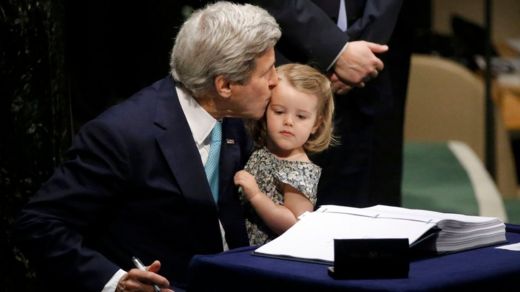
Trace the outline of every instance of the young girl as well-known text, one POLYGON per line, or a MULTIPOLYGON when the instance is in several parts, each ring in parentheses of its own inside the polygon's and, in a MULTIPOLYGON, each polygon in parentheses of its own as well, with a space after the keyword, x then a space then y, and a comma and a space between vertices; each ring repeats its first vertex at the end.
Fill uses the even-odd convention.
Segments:
POLYGON ((246 225, 251 245, 263 244, 282 233, 294 224, 302 213, 313 210, 316 199, 317 186, 322 169, 310 161, 307 154, 314 153, 325 150, 334 140, 332 132, 332 119, 334 108, 332 92, 328 78, 310 66, 298 64, 287 64, 277 68, 280 83, 274 88, 272 97, 263 119, 250 125, 251 131, 258 149, 254 152, 243 170, 236 173, 234 180, 242 189, 242 199, 246 204, 247 215, 246 225))

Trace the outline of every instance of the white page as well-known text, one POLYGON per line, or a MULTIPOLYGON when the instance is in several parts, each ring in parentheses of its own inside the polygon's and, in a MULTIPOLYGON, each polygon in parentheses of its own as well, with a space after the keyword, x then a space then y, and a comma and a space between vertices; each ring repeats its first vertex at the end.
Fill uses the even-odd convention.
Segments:
POLYGON ((436 224, 431 223, 427 224, 422 222, 417 221, 399 220, 352 215, 344 213, 329 213, 315 212, 306 215, 297 223, 283 234, 274 240, 258 248, 255 252, 269 255, 286 256, 311 260, 317 260, 329 262, 333 262, 334 256, 334 248, 333 243, 334 239, 361 239, 384 238, 407 238, 411 244, 436 224))
POLYGON ((389 216, 392 214, 394 214, 400 218, 407 218, 433 222, 439 222, 443 220, 452 220, 459 221, 467 223, 480 223, 492 221, 497 221, 498 219, 493 217, 475 216, 458 214, 448 213, 444 213, 426 210, 416 209, 412 209, 382 205, 372 206, 374 207, 363 208, 372 212, 380 212, 381 216, 389 216))
POLYGON ((501 249, 513 251, 520 251, 520 243, 516 243, 512 244, 504 245, 496 247, 496 249, 501 249))
POLYGON ((505 228, 503 222, 496 218, 491 217, 471 216, 381 205, 365 208, 357 208, 333 205, 324 205, 314 212, 303 215, 300 221, 276 239, 257 249, 256 252, 274 256, 285 256, 311 260, 317 260, 332 262, 334 250, 333 243, 335 239, 362 239, 385 238, 408 238, 409 244, 413 243, 434 226, 442 227, 437 239, 440 246, 436 247, 444 251, 454 251, 504 241, 505 237, 505 228))

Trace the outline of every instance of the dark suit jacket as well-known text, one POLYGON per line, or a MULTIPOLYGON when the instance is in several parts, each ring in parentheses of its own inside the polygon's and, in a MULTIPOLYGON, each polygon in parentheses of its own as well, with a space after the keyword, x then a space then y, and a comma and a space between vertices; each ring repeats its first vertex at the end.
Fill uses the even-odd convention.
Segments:
POLYGON ((399 205, 401 200, 402 150, 404 108, 411 50, 411 26, 409 22, 409 11, 402 9, 403 0, 346 0, 348 27, 347 32, 342 32, 335 23, 339 8, 339 0, 291 0, 285 1, 267 0, 256 2, 265 8, 276 18, 282 29, 282 36, 277 45, 277 60, 308 63, 326 71, 344 46, 349 41, 363 40, 390 45, 390 51, 379 56, 385 64, 385 68, 377 78, 368 82, 365 88, 354 88, 345 96, 336 97, 335 126, 336 134, 340 135, 340 145, 311 158, 323 168, 318 191, 318 204, 337 204, 363 207, 375 204, 399 205))
POLYGON ((59 167, 51 178, 22 211, 17 223, 18 243, 30 257, 31 263, 37 264, 39 278, 48 284, 52 292, 56 284, 68 291, 99 291, 119 268, 132 269, 131 256, 138 256, 147 265, 157 258, 162 264, 160 272, 175 286, 184 286, 188 262, 194 254, 216 253, 223 250, 218 217, 225 228, 227 242, 231 248, 248 244, 241 208, 233 181, 233 174, 242 168, 249 154, 250 148, 241 119, 224 119, 220 171, 220 198, 217 206, 213 201, 199 154, 176 94, 173 80, 168 77, 148 87, 84 125, 74 140, 69 159, 59 167))
POLYGON ((363 40, 381 43, 388 43, 398 16, 402 0, 374 0, 347 0, 346 4, 348 24, 348 29, 346 33, 339 30, 335 23, 339 8, 339 0, 289 0, 285 1, 269 0, 263 0, 255 2, 270 12, 276 19, 282 29, 282 37, 276 47, 285 56, 292 62, 305 62, 310 63, 325 71, 348 41, 363 40))

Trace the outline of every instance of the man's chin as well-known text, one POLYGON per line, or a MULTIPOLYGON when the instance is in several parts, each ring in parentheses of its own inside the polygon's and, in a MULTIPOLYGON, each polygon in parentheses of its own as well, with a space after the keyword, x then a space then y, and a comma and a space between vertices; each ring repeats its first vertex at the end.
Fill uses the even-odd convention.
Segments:
POLYGON ((265 111, 261 111, 263 112, 253 113, 252 113, 247 117, 248 119, 257 120, 261 119, 264 115, 265 111))

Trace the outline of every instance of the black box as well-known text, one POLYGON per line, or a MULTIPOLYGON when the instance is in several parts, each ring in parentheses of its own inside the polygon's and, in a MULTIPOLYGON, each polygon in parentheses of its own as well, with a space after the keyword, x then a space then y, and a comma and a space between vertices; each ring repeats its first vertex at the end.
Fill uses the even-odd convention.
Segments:
POLYGON ((410 257, 409 256, 409 244, 407 238, 400 238, 396 239, 334 239, 334 266, 329 268, 329 273, 333 278, 342 279, 358 279, 381 278, 404 278, 408 277, 410 257))

